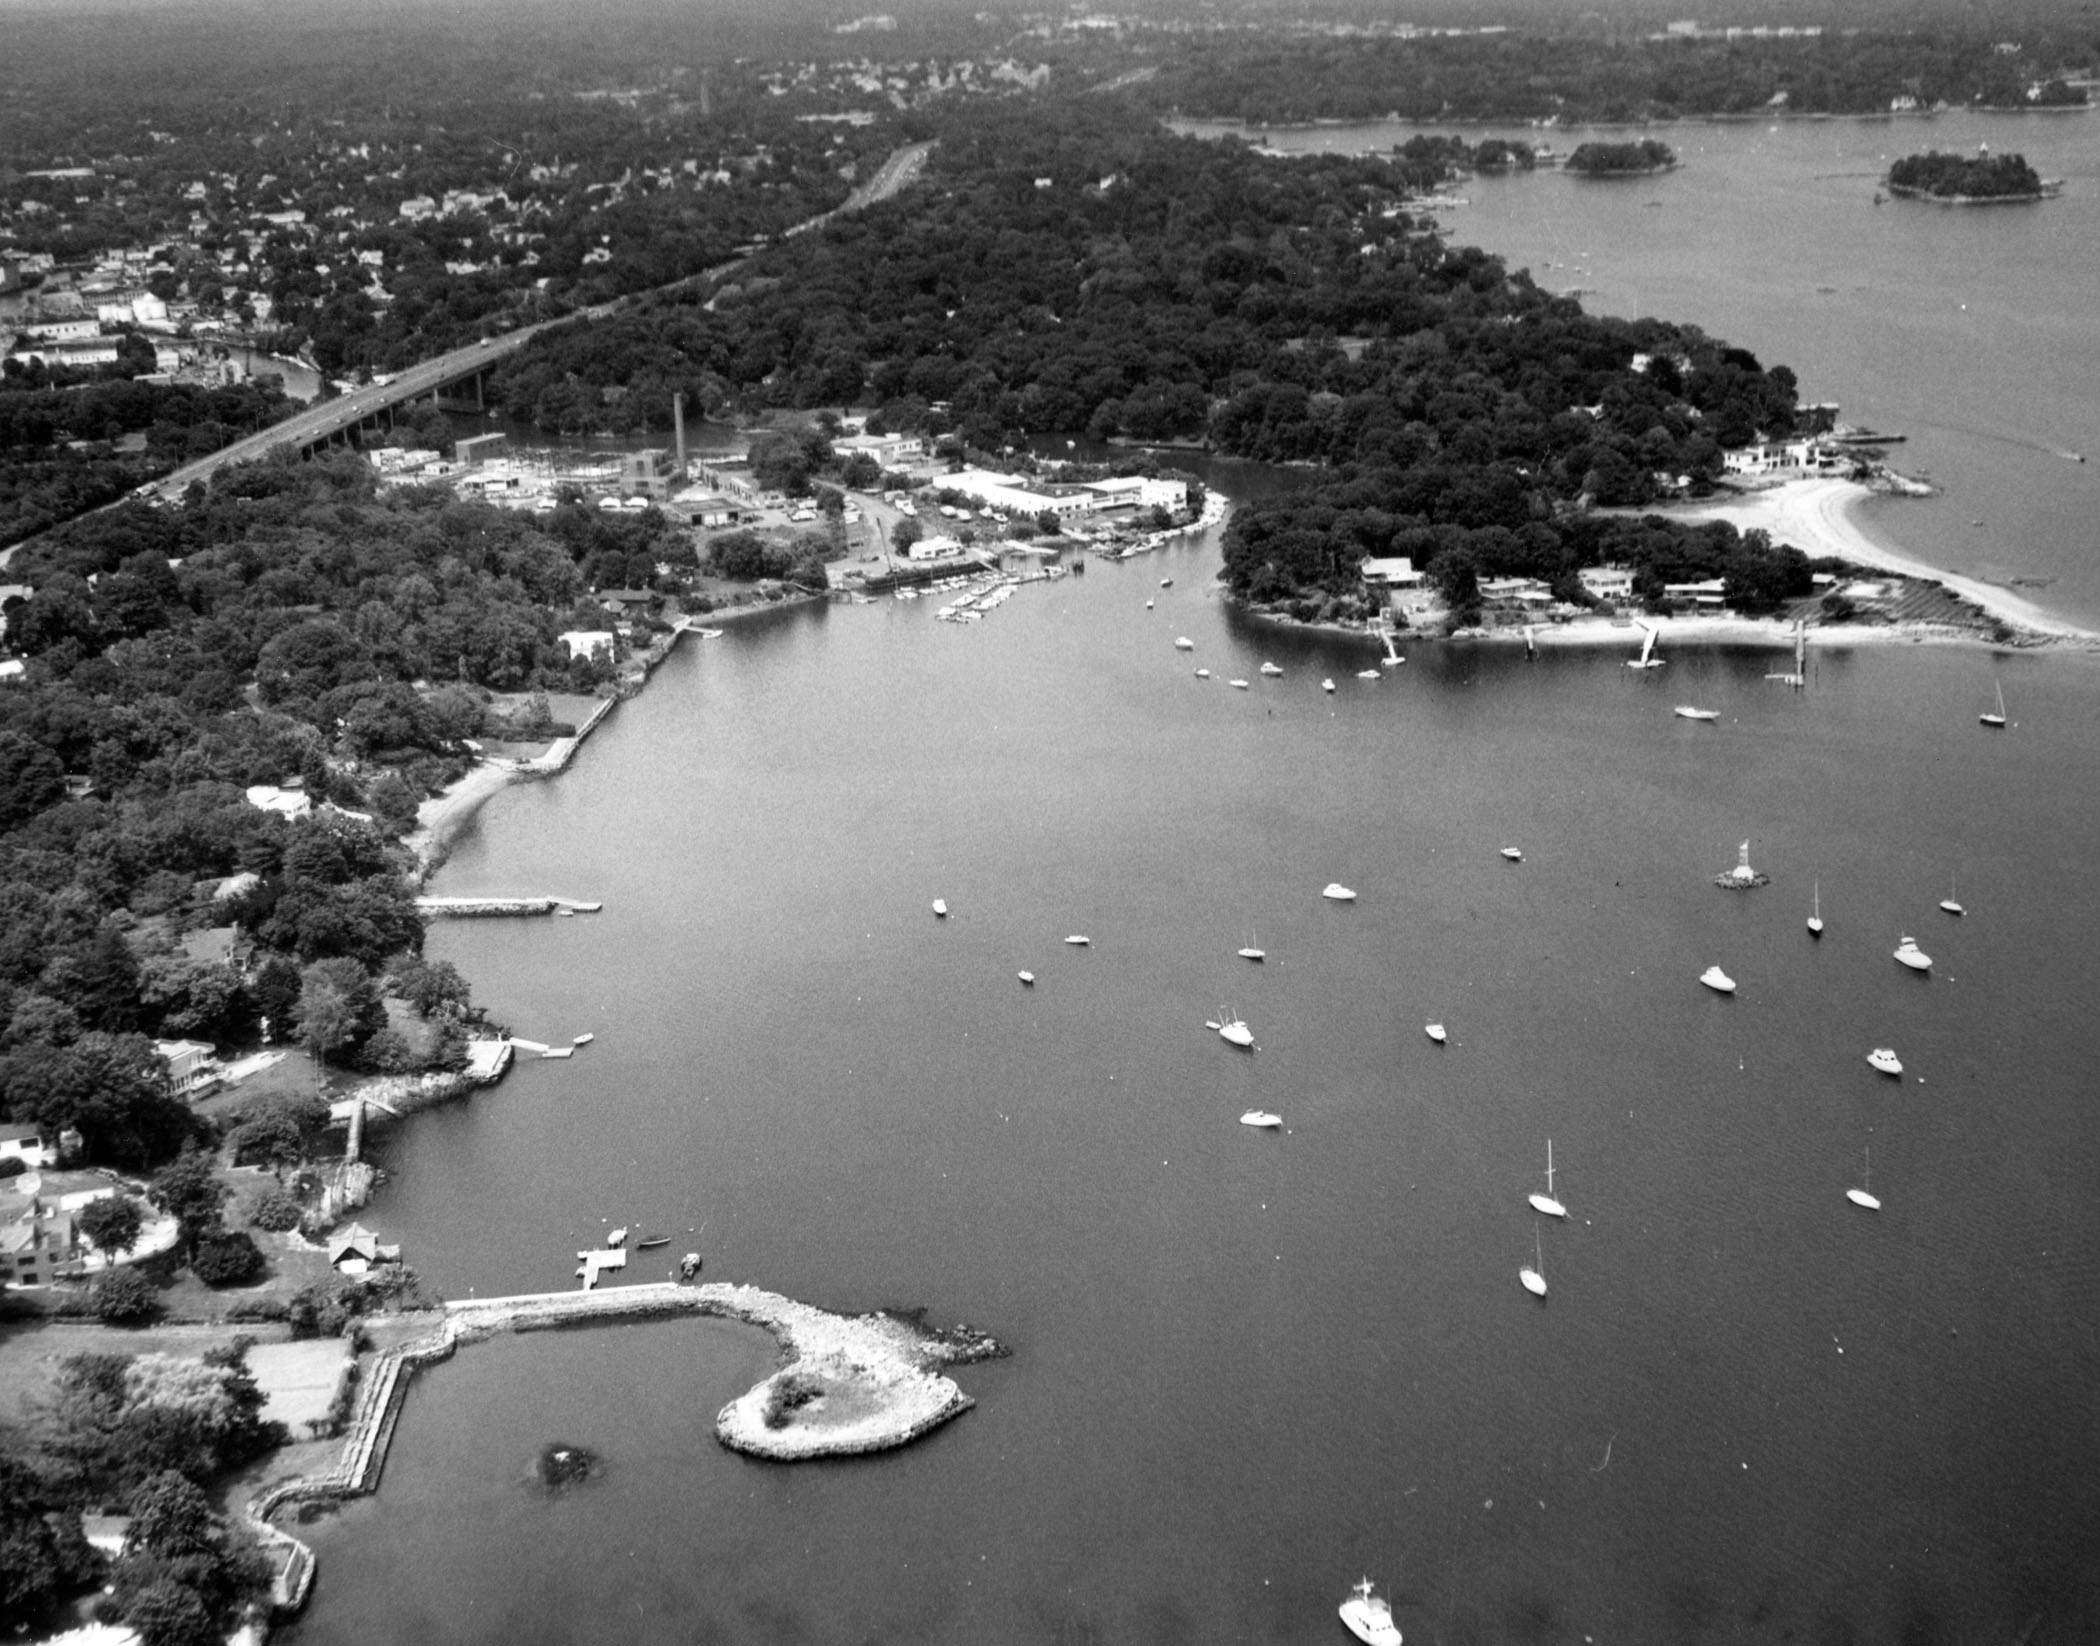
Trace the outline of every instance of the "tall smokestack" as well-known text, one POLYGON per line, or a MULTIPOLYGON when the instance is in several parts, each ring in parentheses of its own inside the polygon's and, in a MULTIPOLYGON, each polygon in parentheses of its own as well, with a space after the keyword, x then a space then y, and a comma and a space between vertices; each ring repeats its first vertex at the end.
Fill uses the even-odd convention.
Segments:
POLYGON ((675 450, 676 472, 682 481, 687 476, 687 457, 683 408, 683 392, 674 395, 673 409, 674 413, 675 450))

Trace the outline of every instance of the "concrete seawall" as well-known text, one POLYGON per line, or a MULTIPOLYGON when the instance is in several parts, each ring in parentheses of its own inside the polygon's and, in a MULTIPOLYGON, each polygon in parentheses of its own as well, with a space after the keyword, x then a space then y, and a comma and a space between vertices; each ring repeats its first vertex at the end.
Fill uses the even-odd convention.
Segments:
POLYGON ((377 1354, 365 1379, 334 1467, 270 1486, 248 1502, 245 1512, 254 1531, 284 1562, 273 1600, 280 1611, 297 1611, 308 1599, 315 1569, 311 1548, 293 1534, 270 1523, 271 1517, 296 1503, 338 1501, 376 1491, 409 1382, 420 1366, 450 1358, 459 1346, 508 1332, 690 1315, 735 1319, 767 1330, 779 1343, 784 1365, 716 1416, 717 1439, 734 1450, 779 1461, 865 1453, 905 1445, 974 1405, 974 1401, 935 1368, 1005 1354, 996 1341, 965 1326, 934 1333, 886 1315, 842 1316, 748 1285, 661 1282, 596 1291, 568 1291, 448 1303, 426 1336, 377 1354), (849 1389, 877 1409, 847 1422, 788 1420, 776 1390, 791 1386, 815 1415, 824 1393, 849 1389))

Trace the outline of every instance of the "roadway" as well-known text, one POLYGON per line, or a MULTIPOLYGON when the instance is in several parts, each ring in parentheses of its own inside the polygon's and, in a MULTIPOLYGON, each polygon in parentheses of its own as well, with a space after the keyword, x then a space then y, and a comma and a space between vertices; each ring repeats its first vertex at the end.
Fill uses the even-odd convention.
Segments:
MULTIPOLYGON (((429 359, 392 376, 385 384, 365 384, 340 397, 323 401, 135 490, 134 496, 178 499, 191 481, 205 481, 225 466, 261 459, 274 448, 288 443, 303 451, 401 405, 436 395, 443 387, 479 374, 523 347, 540 332, 575 319, 603 319, 639 301, 695 283, 724 281, 763 253, 755 251, 669 283, 497 335, 429 359)), ((798 235, 893 195, 917 177, 934 144, 926 141, 893 151, 867 183, 854 190, 840 206, 790 227, 782 237, 798 235)))

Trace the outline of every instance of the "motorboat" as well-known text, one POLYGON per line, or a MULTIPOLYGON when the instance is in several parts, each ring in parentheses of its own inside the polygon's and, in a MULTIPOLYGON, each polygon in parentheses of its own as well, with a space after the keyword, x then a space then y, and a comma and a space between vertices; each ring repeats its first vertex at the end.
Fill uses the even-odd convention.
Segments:
POLYGON ((1336 692, 1336 685, 1332 678, 1323 678, 1321 685, 1324 692, 1331 693, 1336 692))
POLYGON ((1524 859, 1521 849, 1513 847, 1505 847, 1501 849, 1500 854, 1503 858, 1512 862, 1520 862, 1524 859))
POLYGON ((1173 585, 1174 579, 1170 576, 1161 579, 1159 586, 1163 589, 1169 588, 1173 585))
POLYGON ((1882 1047, 1871 1050, 1867 1057, 1870 1066, 1879 1072, 1894 1077, 1900 1077, 1903 1071, 1903 1066, 1895 1051, 1891 1048, 1882 1047))
POLYGON ((591 1043, 595 1038, 595 1034, 591 1032, 586 1032, 573 1037, 572 1046, 580 1047, 591 1043))
POLYGON ((1017 973, 1018 980, 1025 986, 1033 986, 1036 980, 1032 971, 1022 970, 1017 973))
POLYGON ((2005 729, 2007 722, 2002 691, 2002 683, 1996 689, 1996 700, 1997 706, 1995 712, 1985 712, 1979 715, 1979 721, 1982 725, 1995 729, 2005 729))
POLYGON ((1425 1033, 1435 1044, 1444 1045, 1447 1041, 1447 1032, 1445 1026, 1440 1022, 1432 1022, 1425 1025, 1425 1033))
POLYGON ((1147 610, 1152 610, 1155 606, 1154 600, 1148 598, 1145 604, 1147 610))
POLYGON ((1211 678, 1211 671, 1205 667, 1198 667, 1194 672, 1196 678, 1206 680, 1211 678))
POLYGON ((629 1234, 628 1227, 620 1226, 609 1231, 605 1240, 606 1249, 618 1248, 624 1246, 629 1234))
POLYGON ((1359 1581, 1339 1609, 1341 1619, 1354 1637, 1368 1646, 1402 1646, 1402 1633, 1393 1621, 1390 1603, 1374 1594, 1370 1580, 1366 1577, 1359 1581))
POLYGON ((932 903, 932 910, 937 918, 946 918, 949 912, 945 899, 937 898, 932 903))
POLYGON ((1381 678, 1380 670, 1375 669, 1359 670, 1356 677, 1362 680, 1377 680, 1381 678))
POLYGON ((1903 934, 1893 956, 1899 963, 1912 970, 1921 972, 1928 971, 1932 964, 1930 956, 1924 953, 1910 935, 1903 934))
POLYGON ((1251 687, 1249 681, 1243 678, 1231 678, 1228 682, 1234 689, 1247 690, 1251 687))
POLYGON ((1733 994, 1736 989, 1736 983, 1717 964, 1706 969, 1700 976, 1700 981, 1714 991, 1725 994, 1733 994))
POLYGON ((1185 636, 1175 638, 1173 643, 1175 648, 1184 651, 1193 651, 1195 644, 1192 639, 1185 636))
POLYGON ((1521 1283, 1527 1291, 1536 1296, 1543 1297, 1547 1294, 1547 1283, 1543 1273, 1542 1247, 1535 1228, 1535 1264, 1521 1267, 1519 1273, 1521 1283))
POLYGON ((1230 1044, 1243 1049, 1251 1049, 1253 1045, 1252 1031, 1246 1023, 1233 1014, 1228 1013, 1220 1020, 1217 1033, 1230 1044))
POLYGON ((1673 711, 1676 716, 1690 720, 1711 722, 1718 719, 1718 711, 1686 705, 1677 705, 1673 711))
POLYGON ((1240 1123, 1245 1126, 1268 1129, 1281 1128, 1281 1117, 1271 1112, 1257 1109, 1244 1112, 1240 1118, 1240 1123))
POLYGON ((1258 672, 1264 677, 1279 677, 1283 675, 1284 670, 1270 661, 1265 660, 1260 666, 1258 672))
POLYGON ((1090 938, 1083 934, 1073 934, 1067 936, 1064 941, 1068 946, 1084 947, 1090 945, 1090 938))
POLYGON ((1819 880, 1815 885, 1812 894, 1812 912, 1806 923, 1808 931, 1814 936, 1820 937, 1824 930, 1824 923, 1820 913, 1819 880))
POLYGON ((1881 1201, 1871 1191, 1870 1146, 1863 1156, 1863 1174, 1861 1186, 1847 1188, 1846 1197, 1850 1202, 1864 1209, 1875 1211, 1881 1210, 1881 1201))
POLYGON ((1333 882, 1324 887, 1322 895, 1329 900, 1339 902, 1353 902, 1357 895, 1353 890, 1338 882, 1333 882))
POLYGON ((1552 1194, 1554 1172, 1551 1141, 1549 1137, 1546 1173, 1547 1190, 1543 1193, 1533 1192, 1528 1197, 1529 1204, 1542 1214, 1564 1219, 1567 1215, 1565 1205, 1552 1194))

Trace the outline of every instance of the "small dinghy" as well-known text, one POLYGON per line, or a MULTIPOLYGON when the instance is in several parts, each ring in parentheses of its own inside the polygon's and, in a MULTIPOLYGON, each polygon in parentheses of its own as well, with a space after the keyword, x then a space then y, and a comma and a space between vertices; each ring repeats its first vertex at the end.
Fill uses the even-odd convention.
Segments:
POLYGON ((946 918, 949 912, 948 907, 944 899, 936 898, 932 903, 932 910, 937 918, 946 918))
POLYGON ((1032 987, 1036 980, 1032 971, 1022 970, 1017 973, 1018 980, 1024 985, 1032 987))
POLYGON ((1068 936, 1063 940, 1068 946, 1084 947, 1090 945, 1090 938, 1083 934, 1073 934, 1068 936))

